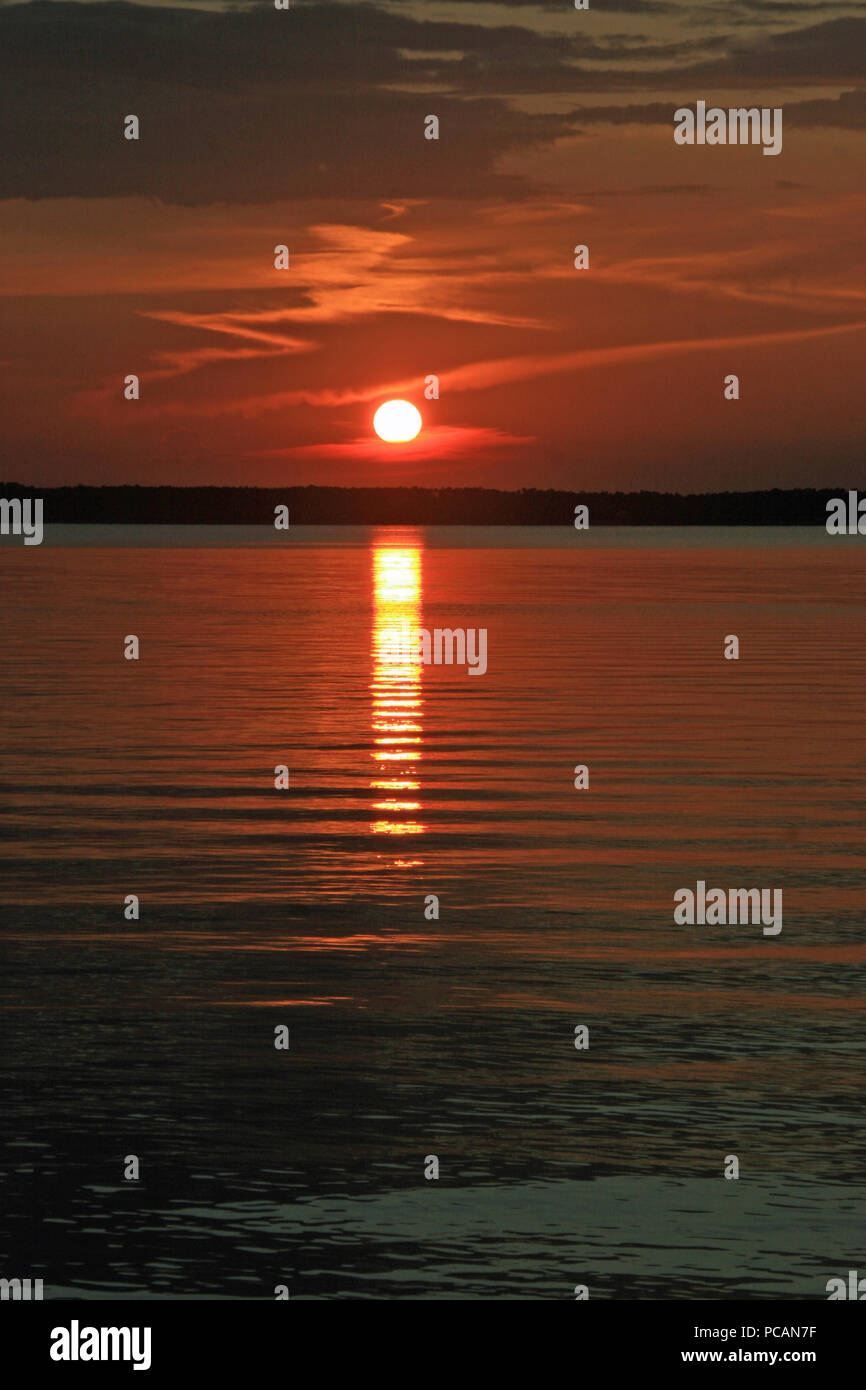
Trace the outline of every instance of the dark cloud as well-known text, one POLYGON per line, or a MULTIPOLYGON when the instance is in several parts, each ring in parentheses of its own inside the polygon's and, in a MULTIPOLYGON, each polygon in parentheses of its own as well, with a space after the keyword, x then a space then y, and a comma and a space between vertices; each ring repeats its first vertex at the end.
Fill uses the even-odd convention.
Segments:
POLYGON ((348 94, 335 94, 326 105, 285 96, 276 103, 261 96, 195 95, 188 90, 172 93, 168 107, 151 87, 130 96, 118 86, 90 96, 87 110, 77 113, 71 129, 55 122, 56 108, 30 120, 24 133, 6 125, 6 154, 0 166, 0 198, 90 197, 139 195, 187 206, 211 202, 263 202, 332 197, 370 199, 449 197, 520 196, 524 181, 495 173, 494 165, 507 152, 551 141, 571 129, 568 117, 533 115, 511 111, 501 102, 421 101, 397 94, 368 94, 361 109, 348 94), (141 121, 141 140, 127 143, 122 137, 122 116, 134 112, 141 121), (439 143, 423 139, 424 116, 433 107, 442 122, 439 143))
MULTIPOLYGON (((829 127, 866 130, 866 91, 858 90, 842 93, 836 99, 822 98, 796 102, 784 102, 784 121, 796 126, 811 127, 829 127)), ((673 125, 675 105, 673 101, 642 104, 610 105, 578 108, 573 113, 577 126, 595 124, 618 124, 673 125)), ((738 98, 736 105, 750 105, 755 103, 741 102, 738 98)), ((709 104, 727 105, 721 102, 709 104)))
POLYGON ((815 127, 823 126, 840 128, 866 130, 866 92, 859 90, 841 93, 837 100, 817 99, 785 105, 785 118, 795 125, 815 127))
POLYGON ((864 0, 803 0, 802 4, 794 0, 736 0, 737 4, 744 10, 761 15, 783 15, 788 20, 796 16, 803 16, 816 12, 825 12, 829 9, 842 12, 855 11, 862 12, 866 7, 864 0))
POLYGON ((147 195, 182 204, 333 196, 376 197, 516 195, 518 182, 495 174, 494 165, 507 152, 555 139, 569 130, 568 117, 511 111, 504 102, 390 89, 412 70, 399 50, 460 50, 477 73, 482 92, 499 64, 508 70, 519 58, 542 76, 563 66, 563 42, 516 27, 495 28, 414 20, 360 4, 349 8, 328 3, 278 12, 271 8, 225 14, 122 4, 41 3, 0 10, 0 118, 4 155, 0 168, 0 197, 147 195), (437 143, 423 138, 424 117, 432 111, 441 118, 441 138, 437 143), (142 135, 138 143, 123 139, 123 117, 138 115, 142 135))
POLYGON ((866 18, 842 17, 818 24, 758 37, 749 41, 733 39, 724 57, 685 69, 677 75, 679 79, 711 81, 745 85, 759 82, 792 83, 829 81, 838 82, 861 79, 866 55, 866 18))
POLYGON ((495 26, 432 18, 426 10, 394 12, 368 3, 294 3, 288 12, 275 11, 270 2, 225 11, 148 5, 34 0, 0 10, 0 120, 5 152, 0 168, 0 197, 105 196, 139 194, 185 205, 217 201, 250 202, 340 196, 360 198, 518 196, 526 183, 495 172, 502 158, 570 133, 569 116, 518 111, 508 99, 521 94, 561 93, 606 83, 607 78, 585 65, 695 56, 694 44, 649 44, 639 35, 617 34, 596 39, 578 24, 572 37, 541 33, 520 23, 495 26), (441 120, 440 142, 423 139, 424 116, 433 111, 441 120), (136 142, 123 140, 123 117, 138 115, 142 137, 136 142))
POLYGON ((664 196, 687 196, 692 195, 705 196, 717 193, 720 189, 714 185, 690 183, 692 184, 664 184, 644 185, 623 189, 597 189, 587 190, 583 196, 597 198, 647 196, 655 197, 664 196))
POLYGON ((302 90, 329 89, 340 83, 349 88, 394 82, 405 76, 404 49, 484 54, 491 66, 522 56, 527 64, 554 63, 575 55, 569 41, 516 25, 493 27, 398 14, 367 3, 293 3, 289 12, 276 12, 272 4, 228 12, 134 4, 119 0, 86 5, 70 0, 35 0, 0 11, 0 59, 4 75, 31 64, 34 75, 65 74, 71 65, 80 80, 110 73, 119 79, 142 79, 235 91, 291 81, 302 90))
MULTIPOLYGON (((277 12, 270 3, 225 12, 120 3, 33 2, 0 8, 0 197, 145 195, 184 205, 212 202, 264 202, 306 198, 519 197, 528 183, 496 172, 504 157, 553 142, 589 122, 670 121, 668 105, 594 105, 572 113, 527 113, 509 99, 521 95, 671 91, 674 106, 725 87, 749 89, 749 103, 771 104, 774 84, 859 80, 862 74, 866 19, 843 18, 759 39, 744 47, 718 37, 698 42, 647 43, 639 34, 596 37, 579 25, 572 37, 541 33, 521 23, 498 26, 431 18, 425 13, 329 0, 277 12), (133 112, 142 122, 139 142, 123 139, 123 117, 133 112), (423 139, 424 117, 432 112, 441 119, 439 142, 423 139)), ((863 108, 854 95, 850 101, 804 103, 796 118, 813 125, 861 126, 863 108)))
MULTIPOLYGON (((615 13, 649 15, 666 14, 681 10, 683 6, 663 0, 595 0, 595 10, 607 13, 615 13)), ((493 4, 526 11, 528 16, 534 10, 540 10, 561 13, 566 0, 525 0, 446 0, 450 4, 465 3, 474 7, 479 4, 493 4)), ((402 0, 409 7, 417 4, 419 0, 402 0)), ((389 4, 398 4, 401 0, 389 0, 389 4)), ((354 0, 342 0, 343 3, 354 4, 354 0)))
POLYGON ((775 26, 790 27, 798 19, 806 23, 814 22, 817 15, 826 16, 830 11, 835 16, 851 13, 862 15, 866 10, 866 0, 799 0, 723 0, 723 3, 709 3, 691 10, 682 20, 690 27, 717 28, 729 33, 742 29, 768 28, 775 26))
POLYGON ((682 93, 682 101, 690 101, 689 89, 702 95, 699 87, 766 88, 769 96, 774 85, 838 83, 861 80, 866 60, 866 17, 842 17, 773 34, 719 35, 665 45, 637 44, 633 35, 594 43, 556 40, 563 47, 554 63, 545 49, 529 60, 502 47, 494 63, 484 52, 467 52, 458 60, 428 69, 427 75, 449 83, 454 89, 477 90, 480 82, 487 89, 518 94, 607 89, 610 93, 662 89, 682 93), (656 58, 677 58, 682 61, 658 67, 634 66, 656 58), (609 65, 603 73, 587 65, 599 60, 609 65))

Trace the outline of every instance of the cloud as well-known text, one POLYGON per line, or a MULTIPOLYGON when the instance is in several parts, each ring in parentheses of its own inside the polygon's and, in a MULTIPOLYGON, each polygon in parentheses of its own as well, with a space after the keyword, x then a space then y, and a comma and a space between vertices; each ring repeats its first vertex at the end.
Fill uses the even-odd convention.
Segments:
MULTIPOLYGON (((569 32, 551 32, 538 6, 513 6, 516 23, 476 22, 476 9, 443 9, 448 18, 366 3, 299 3, 283 13, 265 4, 224 10, 62 0, 35 0, 0 8, 0 125, 4 132, 0 198, 103 197, 141 194, 185 207, 205 203, 261 203, 306 198, 382 199, 400 207, 417 198, 520 198, 533 188, 530 159, 521 173, 504 173, 504 162, 574 133, 575 121, 657 120, 657 106, 594 106, 575 113, 557 109, 552 97, 583 91, 672 91, 677 105, 709 87, 754 88, 765 105, 777 84, 859 81, 863 71, 866 19, 851 14, 736 43, 727 32, 694 38, 675 9, 670 37, 600 33, 577 22, 569 32), (432 111, 440 118, 440 141, 424 140, 424 117, 432 111), (142 134, 137 142, 123 139, 123 117, 138 115, 142 134), (521 109, 519 95, 543 97, 545 109, 521 109)), ((658 13, 658 4, 627 0, 612 9, 625 14, 658 13)), ((838 109, 842 124, 860 124, 860 109, 854 99, 838 109)), ((833 124, 830 108, 802 113, 815 124, 833 124)))
MULTIPOLYGON (((271 314, 215 313, 211 314, 167 310, 163 311, 142 311, 140 316, 196 330, 221 334, 262 345, 258 347, 223 348, 209 345, 196 347, 159 349, 150 353, 146 373, 148 384, 190 374, 201 369, 230 362, 234 363, 304 353, 316 350, 318 344, 312 340, 296 338, 259 330, 252 326, 257 321, 266 322, 278 316, 271 314)), ((113 377, 99 386, 79 392, 74 400, 76 411, 116 400, 118 382, 113 377)))
MULTIPOLYGON (((709 296, 720 299, 781 307, 814 313, 862 312, 866 291, 856 278, 860 249, 855 235, 853 248, 840 240, 836 261, 825 271, 825 276, 844 270, 846 259, 853 259, 855 269, 849 284, 832 283, 828 278, 806 278, 801 276, 802 248, 790 241, 741 249, 662 257, 638 257, 597 269, 597 278, 621 284, 661 288, 679 294, 709 296)), ((769 215, 806 221, 817 214, 814 208, 801 207, 796 209, 768 209, 769 215)), ((851 199, 847 211, 862 211, 862 205, 851 199)))
MULTIPOLYGON (((586 196, 596 198, 643 196, 658 197, 693 195, 704 196, 714 194, 720 190, 716 185, 690 183, 688 184, 665 184, 639 185, 633 188, 617 189, 602 189, 588 190, 586 196)), ((781 186, 781 181, 777 181, 777 185, 781 186)))
POLYGON ((846 325, 726 337, 647 342, 601 348, 586 348, 558 354, 542 354, 472 363, 442 374, 442 386, 449 391, 483 390, 556 372, 566 372, 639 362, 652 362, 696 352, 708 352, 731 348, 749 348, 798 342, 866 330, 866 321, 846 325))
MULTIPOLYGON (((200 312, 178 309, 140 309, 139 316, 200 333, 215 333, 246 343, 263 344, 256 355, 247 349, 236 351, 236 357, 273 356, 313 351, 321 345, 317 341, 282 330, 298 325, 334 325, 385 314, 423 314, 427 319, 514 328, 543 327, 542 323, 493 305, 489 307, 472 301, 472 289, 485 278, 475 259, 448 245, 446 267, 441 267, 428 257, 409 253, 395 260, 397 252, 410 253, 412 237, 356 225, 316 224, 308 233, 325 248, 297 256, 293 263, 293 302, 287 306, 261 305, 242 310, 200 312)), ((160 352, 156 358, 166 367, 159 375, 178 374, 219 359, 214 349, 206 346, 160 352)), ((507 282, 509 269, 500 256, 496 264, 496 284, 507 282)), ((522 278, 520 267, 511 273, 522 278)))
MULTIPOLYGON (((866 43, 866 17, 843 17, 771 35, 759 35, 748 42, 731 41, 727 54, 720 58, 686 67, 676 74, 656 74, 657 79, 673 77, 675 82, 685 84, 697 81, 740 88, 766 83, 789 84, 828 81, 836 84, 850 79, 859 80, 862 76, 866 43)), ((651 86, 651 79, 646 78, 646 87, 651 86)))
POLYGON ((416 439, 397 445, 384 443, 376 437, 364 436, 340 443, 307 444, 280 449, 255 451, 256 457, 280 457, 300 459, 357 462, 389 461, 396 464, 463 458, 484 459, 514 448, 534 443, 533 436, 516 436, 495 428, 459 426, 431 426, 423 429, 416 439))
MULTIPOLYGON (((480 360, 441 371, 440 388, 446 394, 483 391, 558 373, 567 373, 646 362, 718 350, 758 348, 824 339, 866 330, 866 322, 857 321, 845 324, 710 338, 661 340, 480 360)), ((267 413, 302 406, 331 410, 401 396, 422 396, 427 378, 420 374, 353 387, 335 388, 307 387, 233 399, 224 397, 199 403, 173 402, 142 408, 142 414, 216 417, 234 415, 255 419, 267 413)), ((339 446, 346 451, 367 446, 363 440, 339 446)), ((331 448, 323 444, 298 446, 301 450, 331 448)), ((314 457, 303 452, 296 457, 314 457)))
MULTIPOLYGON (((289 338, 281 334, 265 331, 254 325, 280 322, 285 316, 285 310, 258 310, 247 313, 238 311, 234 312, 198 313, 184 311, 154 310, 141 312, 142 316, 183 326, 226 335, 269 345, 277 354, 310 351, 317 345, 310 340, 289 338)), ((214 352, 215 348, 202 351, 214 352)))
MULTIPOLYGON (((803 101, 785 101, 783 105, 784 124, 803 127, 832 127, 848 129, 866 129, 866 91, 845 91, 834 98, 819 98, 803 101)), ((665 102, 597 106, 576 108, 573 113, 577 125, 613 124, 665 125, 673 128, 675 101, 665 102)), ((736 100, 731 104, 738 105, 752 105, 756 103, 736 100)), ((727 103, 710 101, 709 105, 727 103)))
POLYGON ((864 0, 735 0, 736 6, 748 12, 756 13, 762 17, 778 14, 789 20, 794 17, 801 17, 814 11, 823 12, 829 9, 837 11, 855 11, 862 12, 866 7, 864 0))
MULTIPOLYGON (((37 0, 0 10, 0 127, 4 132, 4 157, 0 166, 0 198, 97 197, 142 194, 185 206, 206 202, 261 202, 330 196, 403 200, 414 197, 517 196, 526 181, 495 172, 502 156, 568 132, 568 117, 515 110, 507 102, 437 93, 433 107, 442 124, 440 142, 424 140, 424 121, 432 102, 426 79, 418 90, 403 90, 412 68, 402 50, 460 51, 456 67, 477 62, 485 74, 478 91, 491 92, 494 74, 524 64, 543 74, 567 72, 572 43, 522 27, 434 21, 385 12, 371 5, 301 4, 284 13, 262 5, 253 10, 224 12, 162 8, 121 3, 85 4, 37 0), (142 130, 138 142, 123 139, 123 117, 137 114, 142 130)), ((455 66, 441 57, 433 65, 440 76, 455 66)))
MULTIPOLYGON (((617 13, 646 15, 669 14, 682 9, 683 6, 664 0, 604 0, 604 13, 617 13)), ((473 7, 485 4, 512 7, 525 11, 534 8, 558 13, 562 13, 562 0, 446 0, 447 6, 464 3, 473 7)), ((402 0, 386 0, 389 6, 398 6, 402 0)), ((345 3, 354 5, 355 0, 341 0, 345 3)), ((413 4, 416 0, 403 0, 409 5, 413 4)))
POLYGON ((786 120, 796 126, 819 127, 823 126, 850 129, 866 129, 866 92, 858 90, 841 93, 835 100, 818 98, 812 100, 786 104, 784 111, 786 120))

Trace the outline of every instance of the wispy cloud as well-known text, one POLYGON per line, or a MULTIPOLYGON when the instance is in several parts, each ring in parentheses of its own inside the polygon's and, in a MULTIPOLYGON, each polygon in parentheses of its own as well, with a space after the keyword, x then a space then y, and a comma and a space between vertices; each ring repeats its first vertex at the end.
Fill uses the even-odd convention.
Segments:
POLYGON ((323 459, 339 462, 387 461, 396 464, 432 460, 444 460, 471 457, 475 459, 488 457, 534 442, 534 437, 513 435, 499 429, 468 426, 433 426, 424 429, 414 440, 399 444, 387 444, 377 438, 366 436, 338 443, 322 443, 255 451, 257 457, 279 457, 312 460, 323 459))
MULTIPOLYGON (((476 361, 443 371, 440 382, 444 393, 479 392, 556 373, 577 372, 729 349, 753 349, 852 334, 866 330, 866 320, 840 325, 718 337, 660 340, 604 347, 582 348, 566 352, 515 356, 476 361)), ((407 395, 423 396, 425 377, 418 375, 352 388, 304 388, 232 400, 221 399, 197 404, 172 402, 150 408, 156 413, 213 416, 236 414, 251 417, 300 405, 331 409, 407 395)), ((310 447, 327 450, 329 445, 299 446, 304 452, 310 447)), ((310 454, 284 450, 306 458, 310 454)))

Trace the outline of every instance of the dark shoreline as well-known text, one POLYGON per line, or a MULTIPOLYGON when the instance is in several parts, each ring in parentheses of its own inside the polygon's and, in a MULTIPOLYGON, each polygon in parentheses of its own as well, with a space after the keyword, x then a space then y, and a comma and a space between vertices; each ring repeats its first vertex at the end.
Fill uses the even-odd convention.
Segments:
POLYGON ((276 506, 288 506, 291 525, 438 525, 493 526, 572 525, 577 505, 587 506, 590 525, 681 526, 787 526, 824 524, 830 497, 846 497, 851 484, 834 488, 685 494, 654 492, 591 492, 527 489, 512 491, 478 488, 357 488, 309 486, 261 487, 79 486, 44 488, 10 482, 0 484, 0 498, 42 497, 45 523, 199 525, 273 525, 276 506))

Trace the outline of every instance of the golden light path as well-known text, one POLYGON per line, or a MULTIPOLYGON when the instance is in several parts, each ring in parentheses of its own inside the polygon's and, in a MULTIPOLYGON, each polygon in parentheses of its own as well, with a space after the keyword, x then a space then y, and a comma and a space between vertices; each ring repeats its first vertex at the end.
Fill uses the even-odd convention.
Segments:
POLYGON ((422 755, 422 667, 417 657, 401 650, 406 644, 406 637, 420 626, 421 598, 421 551, 417 548, 377 547, 373 553, 373 588, 374 608, 371 675, 373 751, 378 776, 369 784, 376 793, 388 793, 373 802, 374 809, 385 814, 370 826, 374 834, 402 835, 423 833, 426 827, 411 815, 422 808, 416 794, 420 790, 419 767, 422 755))

